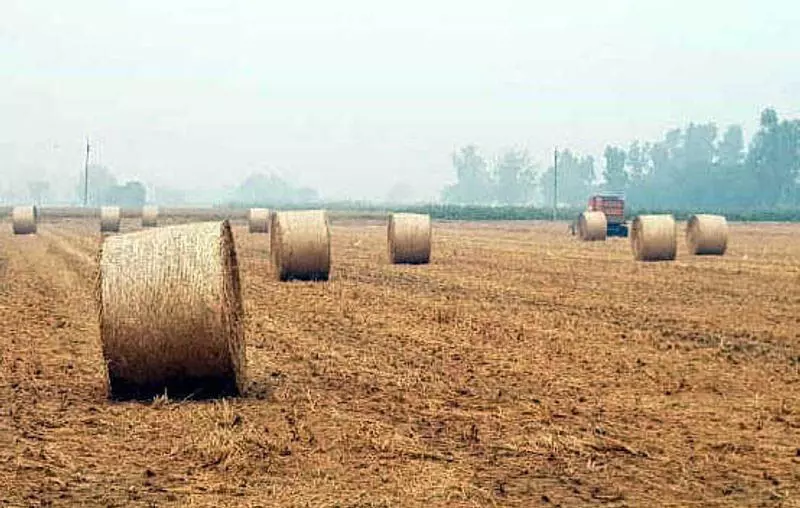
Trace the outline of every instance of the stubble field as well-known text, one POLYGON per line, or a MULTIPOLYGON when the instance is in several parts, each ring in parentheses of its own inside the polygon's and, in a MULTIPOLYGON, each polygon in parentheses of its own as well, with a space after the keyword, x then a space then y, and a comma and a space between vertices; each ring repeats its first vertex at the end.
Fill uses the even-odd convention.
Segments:
MULTIPOLYGON (((42 223, 37 236, 14 237, 7 219, 0 229, 0 506, 449 506, 698 505, 800 506, 800 225, 732 225, 729 254, 722 258, 688 256, 681 237, 678 262, 634 263, 627 239, 581 245, 558 223, 435 223, 433 263, 427 266, 388 265, 383 222, 342 220, 333 223, 333 279, 327 283, 279 283, 269 263, 267 236, 249 234, 241 221, 234 228, 244 295, 249 387, 242 398, 211 401, 176 400, 163 397, 144 402, 108 401, 94 299, 97 251, 101 240, 96 220, 62 219, 42 223)), ((138 229, 136 220, 125 219, 123 231, 138 229)))

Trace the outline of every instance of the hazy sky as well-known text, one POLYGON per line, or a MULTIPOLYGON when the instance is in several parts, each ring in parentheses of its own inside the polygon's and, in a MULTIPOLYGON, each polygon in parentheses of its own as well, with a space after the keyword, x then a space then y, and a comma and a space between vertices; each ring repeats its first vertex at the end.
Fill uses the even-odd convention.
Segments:
POLYGON ((632 138, 658 139, 667 128, 693 121, 741 122, 751 135, 761 108, 770 104, 783 116, 800 116, 800 3, 793 1, 630 0, 484 1, 407 0, 386 5, 364 0, 315 1, 85 0, 2 0, 0 8, 0 177, 8 183, 37 178, 76 178, 83 164, 83 139, 88 134, 97 148, 93 160, 106 165, 123 179, 136 178, 160 184, 208 188, 234 185, 255 169, 275 168, 294 182, 316 186, 326 198, 381 198, 394 182, 407 181, 429 196, 454 178, 449 155, 456 147, 473 141, 490 153, 509 146, 527 147, 542 167, 555 144, 600 157, 606 143, 628 143, 632 138))

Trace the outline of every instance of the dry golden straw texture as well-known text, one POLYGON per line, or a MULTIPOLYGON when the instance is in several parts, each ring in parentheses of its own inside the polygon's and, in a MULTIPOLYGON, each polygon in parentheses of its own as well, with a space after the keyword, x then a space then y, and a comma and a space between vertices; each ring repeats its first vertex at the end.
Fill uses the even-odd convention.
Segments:
POLYGON ((269 209, 259 208, 251 208, 248 213, 248 217, 249 233, 269 233, 270 217, 271 213, 269 209))
POLYGON ((636 260, 643 261, 653 261, 674 260, 677 252, 676 227, 675 221, 672 215, 640 215, 633 222, 630 234, 633 252, 636 260))
POLYGON ((722 255, 726 252, 728 240, 728 226, 725 216, 697 214, 691 217, 687 226, 686 239, 689 252, 694 255, 722 255))
POLYGON ((100 228, 101 232, 119 232, 121 220, 121 210, 119 207, 109 206, 103 206, 100 211, 100 228))
POLYGON ((34 206, 17 206, 12 209, 12 226, 14 234, 33 234, 37 232, 38 209, 34 206))
POLYGON ((110 394, 113 398, 142 398, 166 392, 170 395, 204 397, 239 394, 243 388, 245 375, 245 358, 241 293, 235 246, 228 221, 167 227, 106 238, 101 251, 99 287, 100 329, 103 351, 108 371, 110 394))
POLYGON ((418 264, 426 264, 430 262, 432 229, 429 215, 405 213, 394 213, 390 215, 387 229, 389 258, 391 263, 418 264))
POLYGON ((156 227, 158 223, 159 210, 157 206, 146 206, 142 208, 142 227, 156 227))
POLYGON ((291 211, 275 212, 272 217, 270 230, 270 244, 273 262, 280 281, 295 280, 328 280, 330 268, 330 230, 327 212, 323 210, 310 210, 306 211, 291 211))
POLYGON ((579 215, 578 222, 578 234, 580 239, 584 241, 602 241, 606 240, 607 232, 607 220, 605 214, 601 211, 585 211, 579 215))

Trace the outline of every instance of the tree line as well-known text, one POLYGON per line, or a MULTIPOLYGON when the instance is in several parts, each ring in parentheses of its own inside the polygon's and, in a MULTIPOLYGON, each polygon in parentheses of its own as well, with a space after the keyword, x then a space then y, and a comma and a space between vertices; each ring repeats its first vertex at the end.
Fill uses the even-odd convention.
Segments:
MULTIPOLYGON (((775 109, 765 109, 761 114, 758 129, 746 149, 741 125, 730 125, 721 134, 715 123, 695 124, 667 131, 662 139, 654 141, 633 140, 625 147, 608 145, 603 154, 603 168, 599 172, 594 157, 580 155, 568 149, 558 151, 558 202, 564 206, 582 206, 591 193, 602 191, 624 192, 630 205, 639 209, 696 208, 738 210, 783 208, 800 209, 800 120, 780 119, 775 109)), ((452 159, 457 181, 442 191, 442 200, 449 204, 548 205, 553 202, 555 168, 552 163, 545 171, 537 170, 526 150, 511 149, 488 161, 473 144, 457 150, 452 159)))

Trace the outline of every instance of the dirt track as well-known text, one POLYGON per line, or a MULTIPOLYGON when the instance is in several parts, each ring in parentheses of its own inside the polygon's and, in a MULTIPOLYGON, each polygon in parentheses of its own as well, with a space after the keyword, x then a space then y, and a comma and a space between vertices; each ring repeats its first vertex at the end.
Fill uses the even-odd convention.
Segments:
POLYGON ((333 280, 329 283, 277 283, 268 262, 268 239, 235 229, 243 280, 250 386, 247 397, 214 402, 156 400, 151 403, 108 403, 93 298, 96 251, 101 239, 92 220, 66 220, 41 225, 38 236, 14 237, 6 220, 0 226, 0 505, 390 506, 727 505, 800 506, 800 225, 734 225, 730 252, 723 258, 690 258, 682 244, 677 263, 634 263, 626 240, 583 245, 566 235, 566 225, 524 223, 436 224, 433 263, 428 266, 393 266, 386 263, 385 229, 379 222, 342 222, 333 227, 333 280))

